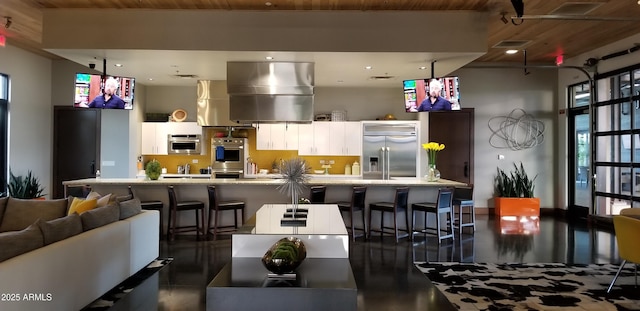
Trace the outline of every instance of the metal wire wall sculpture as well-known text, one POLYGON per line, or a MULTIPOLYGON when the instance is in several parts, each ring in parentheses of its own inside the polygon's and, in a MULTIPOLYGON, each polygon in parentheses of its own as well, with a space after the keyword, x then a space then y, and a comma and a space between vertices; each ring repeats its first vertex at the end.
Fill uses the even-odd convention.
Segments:
POLYGON ((537 119, 532 115, 527 113, 522 109, 518 108, 511 111, 510 115, 504 116, 499 116, 493 117, 489 120, 488 125, 492 133, 489 140, 490 145, 495 148, 517 150, 529 149, 543 143, 545 126, 543 122, 537 119))

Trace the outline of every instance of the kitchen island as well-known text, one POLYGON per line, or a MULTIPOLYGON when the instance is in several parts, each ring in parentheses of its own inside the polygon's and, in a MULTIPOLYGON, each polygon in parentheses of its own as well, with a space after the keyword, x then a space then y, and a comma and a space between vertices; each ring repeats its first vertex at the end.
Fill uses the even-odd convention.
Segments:
MULTIPOLYGON (((90 186, 92 190, 96 191, 102 194, 112 193, 119 196, 128 195, 128 186, 132 187, 135 196, 141 200, 159 200, 164 202, 164 216, 168 216, 168 198, 167 185, 175 186, 179 200, 199 200, 208 205, 207 185, 217 185, 219 200, 245 200, 245 219, 249 219, 263 205, 267 203, 291 203, 290 198, 278 190, 278 186, 282 184, 283 179, 265 178, 239 179, 176 178, 162 178, 158 180, 150 180, 131 178, 92 178, 67 181, 63 182, 66 195, 68 187, 77 187, 90 186)), ((466 186, 466 184, 459 182, 442 179, 436 182, 429 182, 421 178, 396 178, 389 180, 374 180, 358 178, 331 177, 326 175, 321 177, 313 177, 308 180, 308 186, 323 185, 327 187, 326 192, 325 202, 350 201, 352 186, 367 186, 366 201, 366 206, 374 202, 394 202, 395 187, 410 186, 409 199, 409 205, 416 202, 435 201, 438 189, 444 187, 466 186)), ((232 218, 232 214, 222 215, 221 221, 228 223, 232 218)), ((309 198, 309 192, 299 195, 303 198, 309 198)), ((372 221, 379 217, 377 212, 372 221)))

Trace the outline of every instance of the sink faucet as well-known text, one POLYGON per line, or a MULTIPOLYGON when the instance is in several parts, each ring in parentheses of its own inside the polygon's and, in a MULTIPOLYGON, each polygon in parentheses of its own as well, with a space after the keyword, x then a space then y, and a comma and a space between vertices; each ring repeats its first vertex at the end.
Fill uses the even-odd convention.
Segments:
POLYGON ((190 165, 188 162, 186 165, 185 163, 184 170, 184 174, 190 174, 190 165))

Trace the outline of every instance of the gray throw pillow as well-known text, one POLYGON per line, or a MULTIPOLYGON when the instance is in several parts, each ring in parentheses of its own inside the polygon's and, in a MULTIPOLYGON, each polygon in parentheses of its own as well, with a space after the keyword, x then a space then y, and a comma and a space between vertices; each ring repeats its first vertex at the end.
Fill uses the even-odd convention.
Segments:
POLYGON ((21 231, 15 231, 0 233, 0 262, 4 261, 11 258, 28 252, 44 246, 43 237, 42 233, 38 225, 34 223, 21 231))
POLYGON ((44 240, 44 245, 48 245, 65 239, 74 236, 83 232, 83 227, 80 215, 73 213, 73 214, 46 222, 42 220, 38 220, 37 224, 38 224, 42 232, 44 240))
POLYGON ((43 200, 17 199, 9 196, 0 228, 0 232, 15 231, 22 230, 33 224, 39 219, 46 221, 66 216, 67 204, 67 199, 43 200))
POLYGON ((3 216, 6 208, 7 200, 8 202, 8 197, 3 197, 1 198, 0 199, 0 225, 2 222, 3 216))
POLYGON ((80 215, 82 222, 83 230, 86 231, 94 229, 117 221, 119 220, 120 213, 120 209, 117 203, 113 203, 103 207, 98 207, 88 211, 84 212, 80 215))
POLYGON ((141 204, 139 199, 135 198, 130 200, 119 202, 120 212, 120 220, 128 218, 136 215, 140 213, 142 209, 141 204))

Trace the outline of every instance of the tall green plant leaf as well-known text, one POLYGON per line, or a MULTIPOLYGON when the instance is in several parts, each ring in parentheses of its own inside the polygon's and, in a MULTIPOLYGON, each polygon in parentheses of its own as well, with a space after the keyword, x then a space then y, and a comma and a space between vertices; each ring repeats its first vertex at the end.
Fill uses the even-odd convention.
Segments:
POLYGON ((40 184, 38 178, 34 176, 30 170, 28 172, 26 176, 15 176, 10 169, 10 177, 8 187, 9 196, 16 198, 25 199, 31 199, 40 197, 44 195, 43 193, 44 189, 40 184))
POLYGON ((519 166, 514 163, 514 171, 509 172, 509 174, 505 173, 502 169, 498 168, 497 171, 497 175, 494 181, 495 197, 524 197, 529 198, 534 197, 533 193, 535 187, 534 182, 537 177, 537 175, 532 179, 529 178, 521 162, 519 166))

